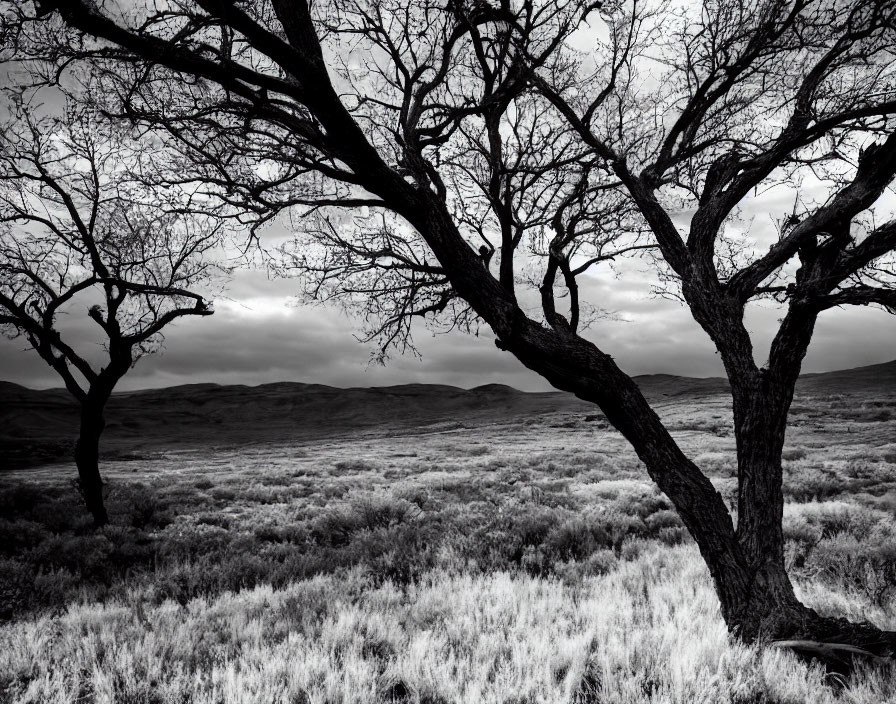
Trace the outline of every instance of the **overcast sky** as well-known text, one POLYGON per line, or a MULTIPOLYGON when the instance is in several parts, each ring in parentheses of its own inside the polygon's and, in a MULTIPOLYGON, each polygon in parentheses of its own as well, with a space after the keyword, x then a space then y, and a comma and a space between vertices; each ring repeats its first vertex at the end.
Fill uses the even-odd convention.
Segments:
MULTIPOLYGON (((299 287, 293 280, 270 280, 263 271, 236 271, 224 296, 216 299, 213 317, 186 318, 167 328, 164 351, 142 359, 119 384, 120 390, 203 382, 254 384, 278 381, 296 381, 341 386, 373 386, 422 382, 470 387, 497 382, 532 391, 550 387, 507 353, 496 349, 491 331, 484 327, 479 337, 457 333, 434 336, 419 324, 414 339, 423 359, 395 354, 386 366, 368 364, 372 348, 354 338, 360 326, 335 307, 297 305, 293 297, 299 287)), ((714 347, 683 305, 650 295, 654 280, 642 264, 625 268, 625 276, 617 278, 605 267, 581 280, 582 299, 613 313, 611 318, 598 320, 585 334, 630 374, 666 373, 699 377, 724 375, 714 347)), ((896 318, 881 310, 855 307, 823 313, 802 371, 826 371, 889 361, 896 358, 896 318)), ((62 386, 58 377, 21 339, 11 340, 0 337, 0 379, 38 388, 62 386)), ((774 221, 783 218, 793 205, 795 192, 787 190, 746 199, 740 221, 750 226, 746 235, 764 251, 777 237, 774 221)), ((72 345, 83 353, 101 357, 96 325, 87 316, 88 302, 74 307, 59 325, 72 345)), ((748 308, 747 323, 754 340, 757 362, 764 363, 781 311, 766 303, 748 308)), ((686 213, 676 219, 683 228, 688 223, 686 213)), ((889 194, 888 205, 894 205, 896 198, 889 194)))
MULTIPOLYGON (((285 279, 270 280, 263 271, 237 270, 223 295, 216 298, 213 317, 185 318, 167 328, 164 351, 142 359, 120 383, 119 390, 205 382, 252 385, 278 381, 296 381, 344 387, 421 383, 443 383, 467 388, 488 383, 502 383, 526 390, 545 390, 550 388, 540 377, 494 346, 494 339, 487 327, 477 336, 458 333, 433 336, 422 324, 416 327, 415 341, 423 359, 395 354, 386 367, 368 364, 372 348, 354 338, 361 326, 334 307, 296 305, 297 282, 285 279)), ((623 265, 624 275, 617 277, 603 264, 580 281, 582 300, 613 313, 612 317, 598 320, 585 334, 630 374, 666 373, 699 377, 724 375, 714 347, 683 305, 651 294, 651 285, 657 283, 645 262, 623 265)), ((896 360, 896 317, 875 308, 851 307, 822 313, 802 371, 826 371, 896 360)), ((57 376, 22 340, 0 339, 0 379, 38 388, 62 386, 57 376)), ((740 222, 761 252, 777 239, 774 221, 783 217, 793 203, 792 190, 746 199, 740 222)), ((77 303, 58 325, 72 345, 85 355, 102 358, 97 325, 87 317, 88 301, 77 303)), ((763 364, 781 312, 768 302, 749 306, 746 321, 752 335, 758 363, 763 364)), ((688 213, 679 213, 675 219, 683 228, 687 225, 688 213)))
MULTIPOLYGON (((163 352, 143 358, 119 384, 119 390, 204 382, 253 385, 278 381, 295 381, 344 387, 423 383, 448 384, 467 388, 488 383, 502 383, 526 390, 548 390, 547 382, 495 347, 492 332, 485 326, 478 336, 456 333, 435 336, 422 325, 416 325, 415 342, 423 358, 395 354, 386 366, 368 364, 373 347, 355 339, 361 325, 337 308, 296 304, 297 281, 269 278, 263 270, 237 270, 223 295, 214 299, 215 314, 209 317, 187 317, 168 327, 163 352)), ((613 314, 597 321, 584 333, 630 374, 664 373, 700 377, 725 375, 715 348, 681 303, 652 295, 651 288, 657 282, 646 261, 621 264, 618 277, 603 263, 580 279, 581 299, 613 314)), ((821 314, 803 372, 828 371, 896 360, 896 317, 876 308, 851 307, 821 314)), ((776 224, 793 206, 794 192, 787 188, 744 199, 741 216, 732 223, 762 253, 778 238, 776 224)), ((58 377, 22 339, 10 340, 0 337, 0 379, 38 388, 62 386, 58 377)), ((98 326, 86 316, 91 301, 77 301, 58 324, 65 339, 83 355, 99 360, 103 357, 98 326)), ((748 306, 746 322, 754 341, 756 361, 763 364, 782 311, 766 301, 748 306)), ((266 235, 277 242, 289 234, 278 226, 266 235)), ((675 220, 684 232, 688 224, 689 213, 676 213, 675 220)), ((896 196, 889 194, 884 198, 890 212, 896 209, 896 196)))
MULTIPOLYGON (((469 387, 489 383, 501 383, 527 390, 549 389, 546 383, 506 353, 495 348, 492 333, 485 328, 478 337, 459 333, 434 336, 421 325, 415 337, 423 359, 396 355, 385 367, 367 364, 371 347, 358 342, 353 335, 359 326, 334 307, 296 306, 293 296, 297 287, 293 280, 271 280, 261 271, 239 271, 234 277, 224 299, 217 300, 213 317, 188 318, 168 329, 164 352, 142 359, 118 387, 124 389, 155 387, 201 382, 255 384, 287 380, 341 386, 371 386, 421 382, 469 387)), ((617 280, 608 272, 584 282, 583 291, 588 300, 616 313, 615 319, 598 321, 586 334, 631 374, 668 373, 692 376, 719 376, 724 372, 712 345, 681 304, 649 295, 649 276, 636 270, 617 280)), ((865 308, 851 308, 822 315, 803 371, 823 371, 882 362, 896 358, 896 318, 882 311, 865 308)), ((54 372, 21 340, 0 339, 0 378, 40 389, 61 385, 54 372)), ((755 341, 761 363, 780 312, 764 304, 749 311, 748 324, 755 341)), ((82 311, 77 306, 60 326, 79 349, 100 351, 84 304, 82 311)))

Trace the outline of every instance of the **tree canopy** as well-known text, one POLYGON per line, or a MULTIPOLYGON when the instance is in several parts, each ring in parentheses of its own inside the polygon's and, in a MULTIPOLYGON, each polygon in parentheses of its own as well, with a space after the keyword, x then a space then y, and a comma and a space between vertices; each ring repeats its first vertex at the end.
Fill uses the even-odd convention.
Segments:
POLYGON ((182 193, 166 202, 157 190, 147 191, 139 176, 144 147, 80 106, 68 103, 64 115, 53 115, 51 110, 19 103, 5 123, 0 142, 0 318, 12 335, 22 335, 60 375, 69 389, 80 401, 103 372, 63 340, 57 328, 59 315, 72 314, 73 301, 83 302, 83 310, 101 330, 111 359, 123 354, 126 369, 158 345, 163 327, 180 316, 212 314, 208 301, 187 287, 204 284, 218 264, 206 255, 219 241, 221 224, 195 215, 184 217, 182 193))
POLYGON ((211 315, 212 308, 204 296, 220 265, 210 253, 221 242, 222 221, 200 205, 191 204, 192 193, 152 185, 151 150, 127 130, 69 99, 60 110, 27 92, 10 94, 0 140, 0 325, 11 337, 22 337, 57 373, 81 407, 81 427, 76 454, 82 491, 98 523, 106 522, 96 451, 103 424, 103 407, 118 382, 143 355, 157 350, 165 327, 180 317, 211 315), (76 343, 63 321, 71 317, 91 319, 105 352, 98 358, 91 346, 76 343))

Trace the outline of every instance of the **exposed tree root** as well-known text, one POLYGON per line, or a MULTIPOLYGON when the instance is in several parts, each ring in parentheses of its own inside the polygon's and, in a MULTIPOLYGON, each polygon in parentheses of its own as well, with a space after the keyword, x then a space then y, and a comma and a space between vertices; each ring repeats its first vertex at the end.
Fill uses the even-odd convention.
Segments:
POLYGON ((843 676, 849 676, 859 664, 869 664, 883 666, 896 662, 891 658, 876 655, 870 651, 848 644, 836 643, 808 640, 782 640, 770 642, 770 646, 777 648, 790 650, 805 661, 810 661, 820 662, 828 672, 843 676))
POLYGON ((852 622, 846 619, 823 617, 810 609, 805 609, 806 616, 792 634, 769 642, 770 647, 790 650, 803 660, 822 664, 828 673, 837 677, 832 682, 841 684, 860 666, 888 666, 896 664, 896 632, 882 630, 867 622, 852 622))

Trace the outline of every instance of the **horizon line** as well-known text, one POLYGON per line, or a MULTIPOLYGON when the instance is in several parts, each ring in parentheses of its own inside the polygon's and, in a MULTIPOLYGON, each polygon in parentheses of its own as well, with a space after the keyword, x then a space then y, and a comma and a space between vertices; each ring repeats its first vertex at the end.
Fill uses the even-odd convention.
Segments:
MULTIPOLYGON (((411 382, 404 384, 376 384, 368 386, 340 386, 315 382, 288 380, 280 380, 255 384, 233 383, 223 383, 208 381, 187 382, 168 386, 152 386, 113 391, 113 395, 128 394, 200 386, 224 388, 233 387, 258 388, 269 386, 293 384, 307 386, 315 386, 343 390, 363 390, 411 387, 445 387, 465 391, 470 391, 490 387, 501 387, 528 394, 561 393, 571 393, 558 389, 539 391, 528 391, 506 384, 495 382, 466 387, 434 382, 411 382)), ((692 376, 662 372, 631 375, 634 380, 650 377, 666 377, 700 381, 717 380, 729 383, 728 377, 722 376, 692 376)), ((889 361, 853 367, 842 368, 819 372, 800 372, 800 377, 825 375, 891 365, 896 364, 896 358, 889 361)), ((40 392, 49 391, 68 391, 64 386, 37 387, 6 379, 0 379, 0 384, 8 384, 32 391, 40 392)))

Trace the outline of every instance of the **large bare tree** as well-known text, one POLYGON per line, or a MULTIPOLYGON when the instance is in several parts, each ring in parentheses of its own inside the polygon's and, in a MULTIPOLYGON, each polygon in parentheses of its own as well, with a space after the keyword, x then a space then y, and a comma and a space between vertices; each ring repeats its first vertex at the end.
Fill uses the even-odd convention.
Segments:
POLYGON ((16 14, 17 40, 59 62, 88 61, 92 75, 105 76, 107 110, 167 131, 219 195, 261 222, 287 210, 300 215, 312 241, 294 253, 318 294, 365 301, 372 335, 385 344, 407 340, 408 320, 420 316, 465 324, 485 321, 500 346, 555 386, 596 404, 636 450, 650 476, 673 502, 709 567, 728 627, 745 639, 803 637, 849 642, 892 654, 895 634, 817 614, 798 602, 784 566, 782 448, 794 386, 818 316, 837 305, 896 305, 892 251, 896 248, 896 221, 881 210, 869 215, 896 175, 896 5, 882 0, 744 0, 695 2, 514 0, 266 0, 170 0, 145 7, 88 0, 45 0, 16 14), (737 523, 705 474, 684 454, 631 378, 603 350, 580 334, 583 312, 578 282, 584 273, 627 254, 646 257, 716 345, 731 384, 738 464, 737 523), (771 245, 752 245, 735 221, 743 199, 763 188, 801 185, 800 199, 771 245), (782 321, 768 352, 755 351, 743 317, 748 303, 772 297, 782 306, 782 321))
POLYGON ((22 337, 56 371, 80 406, 80 429, 75 451, 79 488, 97 526, 108 522, 98 461, 100 437, 105 426, 104 409, 116 385, 142 356, 158 349, 164 327, 182 316, 207 316, 213 312, 204 297, 190 288, 206 284, 217 265, 205 255, 220 241, 221 221, 190 206, 189 193, 148 189, 141 176, 151 149, 92 112, 69 101, 64 112, 16 96, 8 103, 0 137, 0 327, 14 337, 22 337), (105 349, 100 357, 84 339, 84 326, 72 327, 72 320, 90 318, 105 349))

